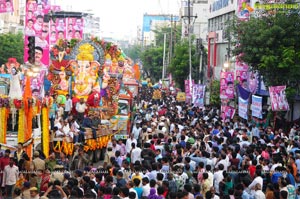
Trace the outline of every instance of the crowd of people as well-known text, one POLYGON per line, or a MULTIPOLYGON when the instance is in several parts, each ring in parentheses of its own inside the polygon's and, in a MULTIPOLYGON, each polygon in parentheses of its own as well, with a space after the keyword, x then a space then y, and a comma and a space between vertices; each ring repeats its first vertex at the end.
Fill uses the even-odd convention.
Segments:
MULTIPOLYGON (((72 104, 68 103, 65 112, 61 111, 61 124, 53 124, 53 132, 59 136, 59 132, 64 126, 65 122, 78 130, 73 137, 78 136, 74 141, 75 145, 73 155, 67 157, 63 152, 57 153, 51 151, 47 159, 41 151, 34 151, 31 161, 24 149, 23 144, 19 143, 17 151, 1 150, 0 167, 1 171, 1 198, 31 199, 44 198, 88 198, 111 199, 115 198, 138 199, 146 198, 151 199, 190 199, 194 198, 201 199, 291 199, 300 198, 300 164, 299 127, 296 123, 290 130, 274 129, 270 126, 265 128, 253 122, 245 121, 238 118, 222 120, 219 109, 208 106, 201 107, 176 102, 175 98, 171 96, 161 100, 141 101, 136 103, 133 111, 132 128, 128 135, 128 139, 117 139, 113 137, 106 147, 103 160, 95 164, 83 149, 84 143, 84 131, 79 130, 86 122, 85 118, 89 118, 93 123, 95 115, 86 117, 82 113, 77 117, 73 117, 71 112, 72 104)), ((68 96, 67 103, 72 99, 68 96)), ((76 109, 81 110, 77 105, 76 109)))

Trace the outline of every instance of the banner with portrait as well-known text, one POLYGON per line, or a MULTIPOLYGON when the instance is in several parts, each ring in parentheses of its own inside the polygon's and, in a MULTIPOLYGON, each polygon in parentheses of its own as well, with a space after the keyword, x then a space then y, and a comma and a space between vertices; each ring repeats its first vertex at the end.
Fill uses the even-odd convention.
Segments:
POLYGON ((0 13, 14 12, 14 9, 13 0, 0 0, 0 13))
POLYGON ((221 72, 220 78, 221 76, 220 83, 220 98, 223 99, 233 99, 234 97, 234 73, 232 72, 221 72))
POLYGON ((242 118, 246 120, 248 119, 248 100, 245 100, 240 97, 238 99, 238 115, 242 118))
POLYGON ((83 18, 67 18, 66 34, 66 38, 67 40, 76 39, 81 40, 83 37, 83 18))
POLYGON ((191 80, 184 80, 185 90, 186 96, 191 96, 192 94, 192 89, 191 91, 193 84, 194 86, 194 80, 190 81, 191 80))
POLYGON ((251 106, 252 116, 254 117, 258 117, 256 118, 262 119, 262 97, 254 95, 252 95, 252 102, 251 106))
POLYGON ((221 108, 221 118, 224 120, 229 119, 229 120, 233 118, 235 114, 235 108, 230 106, 224 105, 222 105, 221 108))
POLYGON ((200 107, 204 107, 204 103, 205 91, 205 85, 196 84, 194 85, 193 86, 193 93, 192 102, 194 105, 195 106, 200 107))
POLYGON ((45 15, 49 13, 50 7, 50 1, 42 1, 38 4, 34 1, 27 1, 26 5, 25 24, 25 31, 24 48, 24 63, 28 63, 28 49, 29 51, 28 44, 29 43, 28 38, 30 36, 34 36, 35 38, 35 46, 39 54, 35 56, 35 65, 41 66, 43 69, 47 69, 49 65, 49 21, 44 18, 45 15))
MULTIPOLYGON (((37 97, 41 97, 45 94, 43 92, 44 78, 47 73, 49 65, 49 19, 44 16, 48 14, 51 7, 50 0, 42 0, 40 1, 26 1, 25 16, 25 24, 24 33, 25 37, 24 42, 24 61, 25 65, 30 63, 28 62, 29 55, 29 51, 30 50, 33 51, 34 57, 34 66, 39 68, 38 75, 31 77, 31 86, 32 94, 37 97), (29 48, 29 37, 33 38, 34 47, 31 46, 30 49, 29 48)), ((33 57, 32 53, 30 57, 33 57)))
POLYGON ((270 97, 271 101, 272 111, 285 111, 289 110, 289 106, 288 102, 286 98, 285 89, 286 91, 286 86, 272 86, 270 87, 269 88, 270 97))
POLYGON ((249 79, 248 71, 248 67, 249 69, 248 65, 242 62, 238 61, 236 61, 236 66, 235 64, 236 70, 236 79, 238 82, 242 87, 243 88, 247 90, 248 90, 248 77, 249 79))

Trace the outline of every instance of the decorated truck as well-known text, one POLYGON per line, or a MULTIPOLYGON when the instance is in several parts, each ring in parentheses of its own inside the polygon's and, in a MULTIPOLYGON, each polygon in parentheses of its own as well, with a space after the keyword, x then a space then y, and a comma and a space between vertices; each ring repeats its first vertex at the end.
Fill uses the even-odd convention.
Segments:
MULTIPOLYGON (((3 113, 5 116, 2 125, 7 129, 11 120, 15 122, 14 127, 17 123, 18 128, 12 128, 3 132, 5 139, 1 140, 2 143, 10 143, 15 146, 19 142, 27 143, 29 152, 39 144, 39 149, 48 155, 52 147, 49 143, 51 142, 49 127, 50 126, 49 115, 50 110, 55 100, 59 106, 63 106, 68 93, 72 98, 74 107, 78 101, 83 98, 89 106, 86 115, 96 113, 101 117, 101 125, 94 138, 91 129, 85 128, 85 137, 84 150, 89 153, 94 160, 99 160, 112 136, 118 136, 126 139, 127 134, 131 127, 131 110, 134 96, 138 93, 139 66, 131 61, 115 44, 101 40, 95 39, 89 40, 75 40, 71 42, 60 40, 50 49, 50 65, 44 78, 45 80, 49 81, 51 86, 44 91, 50 94, 43 97, 36 97, 31 93, 26 95, 32 88, 32 82, 27 78, 23 78, 24 92, 19 99, 12 100, 8 97, 8 93, 3 93, 3 98, 8 100, 8 105, 3 105, 3 113), (54 94, 58 97, 55 99, 51 98, 54 94)), ((67 138, 54 138, 54 143, 53 150, 57 152, 63 151, 68 155, 72 155, 74 147, 73 139, 67 138)), ((8 91, 10 84, 4 88, 8 91)), ((20 73, 23 73, 24 69, 20 68, 20 73)))
MULTIPOLYGON (((80 99, 84 98, 88 106, 87 114, 97 113, 101 119, 101 126, 96 133, 96 138, 93 136, 92 129, 85 128, 85 141, 84 150, 89 153, 94 160, 100 159, 106 147, 112 136, 118 135, 126 139, 127 134, 131 127, 131 111, 133 99, 137 94, 138 90, 139 69, 138 65, 133 65, 132 61, 117 46, 112 43, 101 40, 93 39, 91 40, 83 40, 72 44, 74 45, 67 45, 63 42, 59 43, 52 48, 50 52, 51 63, 48 75, 48 79, 52 82, 52 86, 49 92, 52 94, 56 93, 59 96, 64 97, 67 93, 72 97, 74 107, 80 99)), ((63 150, 67 155, 71 155, 73 151, 73 141, 65 139, 61 140, 56 139, 55 151, 59 151, 63 150)))

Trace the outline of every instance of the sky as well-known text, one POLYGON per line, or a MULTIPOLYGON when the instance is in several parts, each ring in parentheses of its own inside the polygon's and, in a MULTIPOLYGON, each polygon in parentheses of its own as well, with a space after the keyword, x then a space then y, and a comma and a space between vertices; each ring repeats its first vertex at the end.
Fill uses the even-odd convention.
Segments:
POLYGON ((100 17, 100 26, 102 30, 104 35, 112 35, 115 37, 122 38, 135 37, 137 33, 137 28, 138 26, 142 27, 143 14, 174 14, 178 15, 180 7, 181 0, 81 0, 53 0, 58 4, 62 4, 64 9, 72 9, 72 11, 76 11, 89 12, 95 15, 100 17))

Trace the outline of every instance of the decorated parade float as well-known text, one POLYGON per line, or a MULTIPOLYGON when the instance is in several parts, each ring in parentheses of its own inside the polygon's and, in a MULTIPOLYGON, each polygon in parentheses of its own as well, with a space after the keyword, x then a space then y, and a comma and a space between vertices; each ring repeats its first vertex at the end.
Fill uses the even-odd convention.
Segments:
MULTIPOLYGON (((112 136, 116 134, 121 135, 126 139, 127 133, 130 129, 130 115, 133 97, 137 95, 139 83, 137 82, 139 71, 138 67, 132 65, 132 61, 113 43, 93 39, 91 40, 85 40, 75 43, 71 46, 63 41, 58 42, 50 51, 51 64, 49 69, 48 78, 52 83, 50 91, 50 95, 57 94, 57 102, 64 105, 66 93, 72 95, 73 107, 75 107, 82 97, 86 101, 88 108, 85 115, 94 114, 100 115, 102 123, 96 134, 96 138, 93 138, 92 130, 88 128, 85 129, 85 136, 86 140, 85 151, 93 151, 105 147, 112 136)), ((72 152, 73 142, 65 139, 61 142, 58 142, 54 148, 57 152, 63 147, 68 155, 72 152)))
MULTIPOLYGON (((49 81, 51 86, 44 97, 32 95, 32 81, 26 76, 21 74, 24 72, 21 68, 17 72, 24 77, 17 79, 11 74, 11 71, 1 75, 1 88, 12 91, 14 85, 13 81, 18 82, 19 86, 24 85, 20 96, 1 95, 0 102, 0 117, 1 143, 9 142, 12 146, 19 142, 26 143, 28 153, 31 154, 32 148, 37 148, 43 151, 47 157, 49 151, 51 138, 49 129, 50 125, 49 116, 49 112, 54 102, 59 106, 64 106, 67 94, 72 95, 73 108, 83 97, 88 107, 84 115, 97 114, 101 119, 101 124, 94 137, 91 129, 86 128, 84 133, 85 137, 84 151, 99 152, 100 149, 105 148, 111 137, 117 134, 119 137, 126 138, 127 133, 130 129, 131 108, 134 96, 138 93, 139 68, 113 43, 95 39, 87 40, 73 40, 69 42, 65 40, 60 40, 50 49, 50 65, 44 80, 49 81), (18 132, 16 135, 11 132, 18 132), (56 96, 55 100, 52 96, 56 96)), ((74 146, 73 140, 67 137, 63 138, 54 138, 54 143, 53 150, 57 152, 63 151, 68 155, 72 155, 74 146)))

